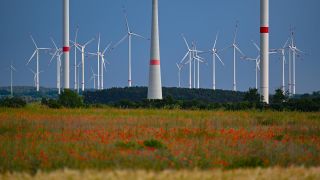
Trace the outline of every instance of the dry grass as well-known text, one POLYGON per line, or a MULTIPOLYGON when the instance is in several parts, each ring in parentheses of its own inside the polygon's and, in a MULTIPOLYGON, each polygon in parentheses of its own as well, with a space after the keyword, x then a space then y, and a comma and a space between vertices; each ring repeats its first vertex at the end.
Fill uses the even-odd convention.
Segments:
POLYGON ((117 179, 128 179, 133 180, 137 179, 158 180, 164 179, 167 180, 185 179, 196 180, 216 179, 214 180, 224 179, 222 180, 236 179, 240 179, 246 180, 251 179, 268 180, 273 179, 277 180, 288 179, 297 179, 301 180, 306 179, 311 180, 315 179, 320 179, 320 168, 302 168, 293 167, 289 168, 271 168, 263 169, 259 168, 253 169, 246 169, 228 170, 226 171, 219 169, 203 171, 197 170, 168 170, 156 172, 157 171, 133 170, 118 170, 112 171, 104 170, 106 171, 86 170, 82 171, 72 170, 61 170, 48 173, 44 172, 39 172, 33 176, 27 173, 8 173, 0 175, 0 179, 7 180, 15 179, 22 180, 27 180, 31 179, 38 180, 53 180, 57 179, 61 180, 66 179, 70 180, 73 179, 85 179, 89 180, 110 179, 110 180, 117 179))

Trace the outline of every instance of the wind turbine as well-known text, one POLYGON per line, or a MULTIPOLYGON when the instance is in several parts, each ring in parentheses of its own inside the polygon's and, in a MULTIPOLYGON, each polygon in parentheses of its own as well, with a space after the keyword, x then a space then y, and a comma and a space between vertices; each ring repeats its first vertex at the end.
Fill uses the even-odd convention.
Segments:
MULTIPOLYGON (((255 67, 256 79, 256 83, 255 88, 258 89, 258 71, 260 71, 260 60, 261 62, 260 53, 261 50, 258 44, 252 40, 251 39, 252 43, 259 53, 256 58, 252 58, 248 57, 245 56, 241 57, 241 59, 250 61, 254 61, 255 63, 255 67)), ((275 49, 274 51, 273 49, 269 51, 269 54, 273 54, 277 53, 275 49)))
POLYGON ((13 65, 11 61, 11 64, 9 68, 10 70, 11 79, 10 86, 11 93, 11 97, 13 97, 13 71, 17 72, 15 71, 17 71, 15 67, 13 65))
POLYGON ((183 34, 181 35, 184 41, 186 46, 187 46, 187 50, 188 50, 184 57, 182 59, 180 63, 182 63, 189 55, 189 61, 188 59, 189 65, 189 87, 191 90, 192 86, 192 54, 193 50, 191 50, 188 44, 186 39, 183 34))
POLYGON ((189 45, 190 44, 188 44, 186 39, 182 33, 181 35, 184 41, 187 48, 187 51, 185 55, 180 62, 181 63, 183 63, 185 59, 189 56, 189 60, 184 64, 188 64, 189 62, 189 87, 191 90, 192 86, 192 61, 194 61, 194 88, 195 86, 195 57, 197 57, 197 60, 203 61, 200 59, 202 58, 195 54, 198 53, 203 52, 201 51, 196 50, 194 42, 192 42, 192 44, 191 49, 189 45))
POLYGON ((285 93, 285 62, 286 64, 285 50, 288 49, 288 43, 290 39, 289 37, 285 43, 282 48, 277 49, 273 49, 270 51, 279 52, 277 53, 281 54, 282 62, 282 85, 281 90, 282 88, 283 93, 285 93))
POLYGON ((216 56, 220 62, 224 67, 224 64, 219 55, 218 54, 220 51, 216 47, 217 42, 219 34, 218 32, 216 35, 216 36, 213 48, 210 51, 211 55, 212 53, 213 68, 212 66, 213 70, 213 90, 217 89, 216 88, 216 56))
POLYGON ((132 86, 131 65, 131 54, 132 44, 131 46, 132 38, 133 36, 138 37, 144 39, 148 39, 144 37, 131 31, 130 27, 129 26, 126 10, 124 8, 123 13, 124 11, 125 22, 127 30, 127 34, 115 44, 112 48, 113 49, 114 49, 128 38, 128 86, 130 87, 132 86))
POLYGON ((102 62, 101 69, 101 89, 104 89, 104 70, 106 70, 106 65, 104 64, 108 63, 109 65, 109 62, 105 60, 105 53, 109 50, 112 43, 113 42, 110 42, 103 51, 104 52, 100 53, 101 58, 102 62))
POLYGON ((183 67, 183 64, 179 63, 180 64, 176 63, 176 65, 178 69, 178 84, 179 86, 177 87, 181 88, 181 71, 183 67))
POLYGON ((74 49, 74 59, 75 57, 74 62, 74 88, 75 90, 79 89, 76 87, 78 86, 77 81, 77 48, 76 43, 77 45, 77 39, 78 35, 79 27, 77 26, 75 34, 75 37, 74 46, 75 44, 74 49))
POLYGON ((62 48, 58 48, 53 38, 51 38, 51 40, 54 46, 55 50, 55 51, 52 55, 52 57, 50 61, 50 64, 54 58, 55 57, 56 57, 57 71, 56 69, 57 73, 57 84, 58 94, 61 94, 61 57, 63 54, 62 48))
POLYGON ((234 37, 233 42, 231 46, 228 48, 233 48, 233 72, 234 70, 233 75, 233 91, 236 91, 237 90, 236 77, 236 51, 237 51, 244 57, 245 57, 244 53, 240 50, 237 43, 236 42, 238 28, 238 24, 237 23, 235 29, 234 33, 234 37))
POLYGON ((90 81, 93 80, 94 82, 94 89, 96 89, 96 78, 98 75, 94 73, 93 69, 91 68, 92 75, 90 79, 90 81))
POLYGON ((101 39, 100 38, 100 32, 98 36, 98 41, 97 52, 95 53, 87 53, 94 56, 97 56, 97 73, 98 71, 97 78, 97 89, 99 90, 101 89, 100 84, 100 56, 101 58, 100 43, 101 39))
MULTIPOLYGON (((34 83, 34 87, 36 87, 36 76, 37 76, 36 72, 35 72, 31 69, 29 69, 32 74, 34 75, 33 78, 34 83)), ((42 71, 38 72, 40 73, 44 72, 42 71)))
MULTIPOLYGON (((302 54, 304 54, 304 52, 303 52, 297 48, 294 42, 294 33, 292 30, 291 35, 291 44, 289 46, 289 54, 290 55, 290 50, 291 51, 292 59, 292 80, 293 80, 291 88, 292 88, 292 94, 295 95, 296 93, 296 65, 295 66, 296 60, 296 55, 298 55, 298 56, 302 54)), ((289 58, 291 57, 289 56, 289 58)))
MULTIPOLYGON (((198 53, 199 52, 203 52, 198 50, 197 50, 195 42, 193 46, 194 50, 194 56, 193 58, 195 63, 195 61, 196 59, 197 63, 197 89, 201 88, 200 87, 200 62, 203 63, 205 63, 204 59, 205 61, 205 59, 199 56, 198 53)), ((194 63, 194 67, 195 67, 195 65, 194 63)))
POLYGON ((33 37, 31 36, 33 35, 30 35, 31 39, 32 40, 35 47, 35 50, 30 59, 28 60, 27 64, 27 66, 34 57, 35 55, 36 57, 36 71, 37 75, 36 80, 36 90, 39 91, 39 78, 40 80, 39 75, 39 56, 40 50, 50 50, 50 48, 39 48, 36 43, 33 37))
POLYGON ((85 50, 86 46, 90 44, 93 40, 94 42, 94 38, 92 38, 92 39, 88 41, 82 45, 78 43, 74 42, 72 42, 75 46, 81 53, 82 61, 81 59, 82 73, 82 81, 81 83, 82 91, 86 90, 85 89, 85 81, 84 83, 85 76, 84 78, 85 74, 85 67, 84 63, 85 59, 85 50))

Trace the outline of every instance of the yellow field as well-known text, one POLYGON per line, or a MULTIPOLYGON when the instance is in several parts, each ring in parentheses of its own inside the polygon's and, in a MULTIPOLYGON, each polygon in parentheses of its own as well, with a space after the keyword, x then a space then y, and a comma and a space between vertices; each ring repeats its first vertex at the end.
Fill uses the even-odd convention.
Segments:
POLYGON ((0 175, 0 179, 7 180, 15 179, 27 180, 31 179, 40 180, 54 180, 58 179, 61 180, 66 179, 70 180, 75 179, 85 179, 89 180, 110 179, 110 180, 117 179, 121 179, 134 180, 136 179, 159 180, 163 179, 168 180, 184 179, 195 180, 219 180, 221 179, 226 180, 230 179, 251 180, 257 179, 258 180, 285 180, 289 179, 292 180, 296 179, 303 180, 315 180, 320 179, 320 168, 296 168, 292 167, 290 168, 271 168, 263 169, 259 168, 253 169, 244 169, 230 170, 224 171, 219 169, 215 170, 208 170, 204 171, 196 170, 168 170, 156 172, 155 171, 135 170, 124 170, 106 171, 86 170, 82 171, 72 170, 61 170, 48 173, 44 172, 39 172, 33 176, 27 173, 8 173, 0 175))

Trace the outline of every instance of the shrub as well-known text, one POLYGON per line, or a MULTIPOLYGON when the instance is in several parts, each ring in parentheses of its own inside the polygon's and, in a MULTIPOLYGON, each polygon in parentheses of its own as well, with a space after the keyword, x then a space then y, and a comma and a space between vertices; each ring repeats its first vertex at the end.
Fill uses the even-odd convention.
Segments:
POLYGON ((61 104, 56 100, 53 99, 49 99, 48 103, 47 101, 47 106, 50 108, 58 109, 61 108, 61 104))
POLYGON ((64 90, 59 97, 58 102, 62 106, 68 108, 76 108, 83 107, 84 104, 83 101, 82 97, 80 96, 75 92, 71 90, 65 89, 64 90))
POLYGON ((132 141, 128 142, 118 141, 115 143, 115 146, 123 149, 141 149, 142 147, 142 146, 135 142, 130 142, 132 141))
POLYGON ((159 141, 154 139, 149 139, 151 140, 146 140, 142 143, 147 147, 155 148, 157 149, 161 149, 166 148, 164 144, 163 143, 159 141))
POLYGON ((263 160, 261 158, 254 156, 250 156, 252 157, 244 157, 238 158, 234 160, 233 161, 227 168, 229 169, 244 168, 248 168, 263 167, 264 165, 263 160))
POLYGON ((27 103, 26 102, 26 101, 21 98, 15 97, 11 97, 13 98, 5 98, 1 100, 0 101, 0 106, 4 107, 15 108, 20 108, 25 107, 27 103))

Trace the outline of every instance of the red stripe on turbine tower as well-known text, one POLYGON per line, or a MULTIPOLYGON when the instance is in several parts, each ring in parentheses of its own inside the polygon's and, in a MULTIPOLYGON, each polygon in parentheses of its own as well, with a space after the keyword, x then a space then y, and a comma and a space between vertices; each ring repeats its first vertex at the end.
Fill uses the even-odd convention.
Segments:
POLYGON ((150 60, 150 65, 160 65, 160 60, 150 60))
POLYGON ((63 47, 63 52, 69 52, 70 51, 70 47, 63 47))
POLYGON ((260 27, 260 33, 269 33, 269 27, 260 27))

